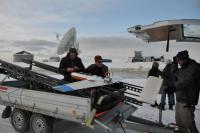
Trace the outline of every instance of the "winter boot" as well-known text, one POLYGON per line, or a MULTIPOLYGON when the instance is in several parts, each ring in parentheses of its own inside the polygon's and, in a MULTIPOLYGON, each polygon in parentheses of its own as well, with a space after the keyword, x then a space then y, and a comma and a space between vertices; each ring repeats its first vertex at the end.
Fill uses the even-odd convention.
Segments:
POLYGON ((158 103, 156 102, 153 104, 151 104, 151 107, 157 107, 158 105, 158 103))
POLYGON ((173 105, 169 105, 169 110, 173 110, 173 105))
POLYGON ((158 108, 162 110, 165 110, 165 105, 160 104, 158 108))

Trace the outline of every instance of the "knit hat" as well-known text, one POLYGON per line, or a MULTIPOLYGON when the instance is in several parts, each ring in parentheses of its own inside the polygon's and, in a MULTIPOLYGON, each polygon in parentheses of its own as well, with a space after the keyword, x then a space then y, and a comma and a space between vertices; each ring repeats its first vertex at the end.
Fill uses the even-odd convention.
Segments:
POLYGON ((94 58, 95 62, 102 62, 102 57, 100 55, 96 55, 94 58))
POLYGON ((69 51, 69 53, 77 53, 77 50, 74 48, 70 48, 69 51))
POLYGON ((78 54, 78 53, 76 49, 74 48, 70 48, 69 51, 69 53, 76 53, 77 56, 78 54))
POLYGON ((158 68, 159 67, 159 63, 155 61, 154 61, 152 65, 153 68, 158 68))
POLYGON ((176 56, 177 59, 180 60, 187 60, 189 57, 188 51, 186 50, 178 52, 178 54, 176 56))

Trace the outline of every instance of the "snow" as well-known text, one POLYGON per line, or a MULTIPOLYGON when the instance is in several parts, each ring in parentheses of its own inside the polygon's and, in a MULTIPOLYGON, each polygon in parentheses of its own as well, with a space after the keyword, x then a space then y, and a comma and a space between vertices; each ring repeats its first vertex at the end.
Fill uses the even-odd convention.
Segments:
MULTIPOLYGON (((129 62, 114 62, 112 63, 106 63, 106 66, 107 64, 109 68, 114 69, 121 69, 134 70, 138 70, 143 71, 148 70, 152 67, 152 63, 154 62, 133 62, 135 63, 129 62)), ((164 68, 165 64, 164 62, 159 62, 159 68, 162 69, 164 68)))

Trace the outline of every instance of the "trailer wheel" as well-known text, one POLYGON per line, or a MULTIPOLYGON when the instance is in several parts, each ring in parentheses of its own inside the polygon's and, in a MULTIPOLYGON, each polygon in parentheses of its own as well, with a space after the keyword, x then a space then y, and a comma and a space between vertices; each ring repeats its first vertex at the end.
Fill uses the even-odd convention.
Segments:
POLYGON ((30 123, 30 127, 33 133, 52 133, 53 129, 53 123, 51 119, 50 118, 50 117, 39 114, 34 114, 31 116, 30 123))
POLYGON ((11 123, 13 127, 16 131, 20 133, 24 133, 26 130, 27 132, 27 130, 29 126, 29 118, 30 118, 28 114, 29 113, 23 110, 19 109, 17 109, 15 108, 12 113, 11 116, 11 123))

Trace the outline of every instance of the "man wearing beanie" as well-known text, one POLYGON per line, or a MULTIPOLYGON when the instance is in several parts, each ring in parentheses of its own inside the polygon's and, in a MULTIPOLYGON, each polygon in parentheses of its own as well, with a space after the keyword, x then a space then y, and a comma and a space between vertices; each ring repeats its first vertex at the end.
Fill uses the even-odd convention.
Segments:
POLYGON ((71 73, 74 72, 80 72, 84 71, 85 68, 83 64, 81 59, 78 56, 77 50, 74 48, 70 48, 69 52, 68 52, 66 57, 62 58, 60 63, 59 70, 60 73, 64 74, 64 80, 68 82, 73 82, 73 80, 71 76, 71 73))
POLYGON ((200 87, 200 68, 199 64, 195 61, 189 58, 189 55, 187 50, 183 50, 185 51, 178 52, 178 54, 176 56, 177 62, 180 66, 180 69, 178 70, 177 81, 175 84, 176 101, 176 110, 175 114, 176 122, 179 128, 179 131, 182 133, 198 133, 195 122, 195 114, 194 116, 195 107, 198 103, 200 87))
POLYGON ((108 67, 102 63, 102 57, 100 55, 96 55, 94 58, 95 64, 91 64, 88 68, 87 67, 85 71, 86 73, 90 73, 90 74, 103 77, 103 78, 106 77, 107 73, 108 75, 108 67))

